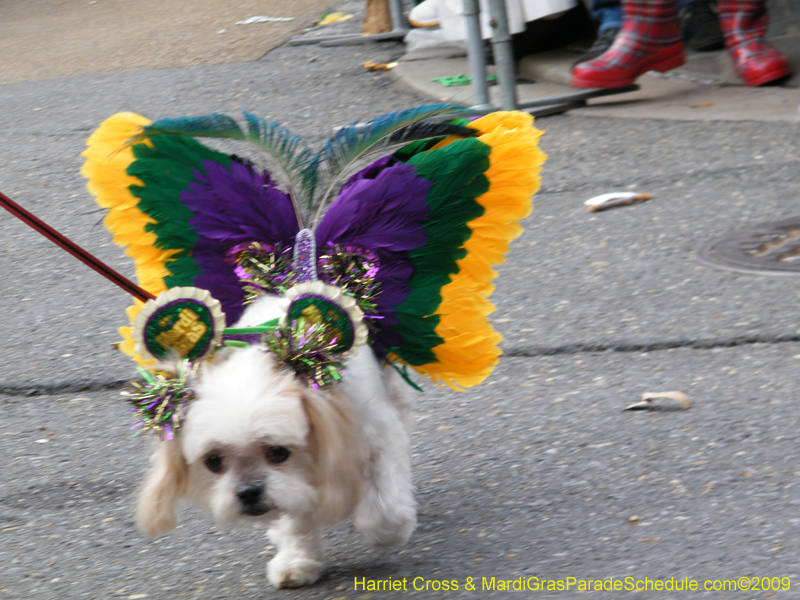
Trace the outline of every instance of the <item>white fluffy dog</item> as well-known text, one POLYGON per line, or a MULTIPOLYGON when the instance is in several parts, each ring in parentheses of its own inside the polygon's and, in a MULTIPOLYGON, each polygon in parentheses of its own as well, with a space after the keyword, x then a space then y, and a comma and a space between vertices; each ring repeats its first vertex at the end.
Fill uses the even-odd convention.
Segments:
MULTIPOLYGON (((211 514, 218 524, 225 525, 238 520, 270 522, 269 535, 278 551, 267 567, 268 579, 277 588, 312 584, 322 573, 321 527, 354 516, 354 524, 368 543, 379 545, 402 543, 408 540, 417 522, 412 490, 408 431, 411 403, 406 382, 390 367, 381 368, 369 347, 364 347, 347 362, 343 380, 325 391, 312 390, 296 379, 292 373, 279 371, 272 357, 261 346, 244 349, 228 349, 219 353, 202 371, 182 429, 174 441, 159 441, 152 468, 139 497, 136 522, 145 533, 156 536, 174 529, 176 503, 181 497, 211 514)), ((236 327, 252 327, 279 316, 276 297, 262 297, 247 310, 236 327)))

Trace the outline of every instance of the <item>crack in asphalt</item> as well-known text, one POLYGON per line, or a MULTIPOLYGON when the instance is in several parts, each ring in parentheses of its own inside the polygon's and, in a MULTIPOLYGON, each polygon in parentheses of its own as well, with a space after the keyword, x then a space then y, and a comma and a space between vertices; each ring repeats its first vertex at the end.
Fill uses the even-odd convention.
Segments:
MULTIPOLYGON (((627 353, 638 352, 651 352, 682 348, 706 350, 761 344, 796 343, 800 342, 800 334, 755 334, 728 338, 682 339, 634 343, 621 341, 602 343, 589 342, 552 346, 513 347, 503 351, 502 358, 530 358, 543 356, 574 355, 590 353, 619 352, 627 353)), ((122 390, 130 385, 131 379, 107 381, 67 381, 25 386, 0 383, 0 396, 17 397, 50 396, 59 394, 122 390)))
POLYGON ((29 386, 5 384, 0 381, 0 395, 15 397, 23 396, 27 397, 38 396, 48 396, 69 393, 76 393, 121 390, 129 385, 133 377, 129 379, 110 381, 67 381, 42 384, 29 385, 29 386))
POLYGON ((559 346, 535 346, 527 348, 518 347, 510 349, 504 352, 503 356, 512 358, 578 354, 587 353, 618 352, 643 352, 660 351, 679 348, 703 349, 728 348, 747 345, 763 344, 794 343, 800 342, 800 334, 781 334, 763 335, 756 334, 729 338, 685 339, 633 343, 624 341, 603 343, 578 343, 559 346))

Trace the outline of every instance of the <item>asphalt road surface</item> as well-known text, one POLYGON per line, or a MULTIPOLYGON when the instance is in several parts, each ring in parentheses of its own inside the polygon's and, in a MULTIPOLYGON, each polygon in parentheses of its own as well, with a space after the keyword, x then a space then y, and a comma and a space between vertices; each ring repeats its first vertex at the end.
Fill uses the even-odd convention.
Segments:
MULTIPOLYGON (((111 348, 129 300, 124 294, 8 214, 0 218, 0 598, 50 599, 433 598, 506 598, 502 582, 562 580, 570 590, 520 593, 517 597, 595 599, 794 598, 800 585, 800 490, 798 381, 800 278, 745 275, 711 268, 694 260, 694 250, 708 240, 742 226, 796 216, 800 137, 797 124, 605 120, 564 116, 539 120, 548 159, 536 205, 499 276, 493 320, 506 337, 500 367, 484 385, 462 394, 427 386, 419 396, 413 455, 420 524, 409 544, 397 550, 364 547, 347 522, 325 536, 327 568, 321 581, 306 589, 273 592, 263 568, 273 551, 260 528, 221 531, 187 507, 175 532, 153 541, 134 528, 132 505, 147 462, 148 440, 130 437, 131 418, 118 394, 122 383, 136 375, 131 364, 111 348), (595 214, 583 211, 583 199, 628 187, 654 196, 646 203, 595 214), (693 403, 689 410, 622 411, 645 392, 682 391, 693 403), (578 580, 616 581, 648 591, 581 591, 578 580), (406 591, 370 591, 368 581, 406 580, 406 591), (655 580, 693 586, 695 591, 653 591, 655 580), (754 588, 746 592, 705 591, 726 581, 754 588), (458 590, 435 590, 454 579, 458 590)), ((385 43, 374 47, 278 47, 254 62, 87 74, 0 85, 0 189, 114 267, 132 275, 132 264, 111 242, 78 173, 86 136, 107 116, 128 109, 152 118, 246 110, 279 120, 316 147, 338 125, 426 102, 381 73, 365 71, 363 61, 395 59, 403 47, 385 43)))
POLYGON ((137 0, 131 3, 120 0, 11 0, 0 4, 0 84, 89 73, 177 66, 207 65, 258 59, 299 29, 311 25, 334 3, 322 0, 221 0, 210 2, 199 0, 137 0), (271 17, 272 21, 250 22, 256 16, 271 17))

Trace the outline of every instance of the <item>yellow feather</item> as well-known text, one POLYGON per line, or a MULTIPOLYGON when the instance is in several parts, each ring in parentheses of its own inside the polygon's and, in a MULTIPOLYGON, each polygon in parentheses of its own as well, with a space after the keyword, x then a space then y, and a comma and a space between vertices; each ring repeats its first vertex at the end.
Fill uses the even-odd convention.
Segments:
MULTIPOLYGON (((144 185, 138 178, 128 175, 126 171, 134 160, 133 151, 127 144, 150 120, 133 113, 126 112, 116 114, 106 120, 87 140, 87 148, 81 155, 86 159, 80 173, 88 179, 87 188, 96 198, 97 204, 108 211, 103 223, 113 235, 114 243, 126 248, 125 253, 134 259, 137 279, 140 286, 155 295, 167 289, 163 279, 170 274, 166 266, 175 251, 162 250, 155 247, 156 235, 145 230, 145 226, 156 221, 137 208, 138 198, 130 192, 129 185, 144 185)), ((143 366, 150 366, 154 361, 145 361, 135 352, 130 327, 123 327, 118 330, 123 339, 119 349, 143 366)), ((126 313, 131 324, 141 309, 142 303, 134 299, 134 304, 127 309, 126 313)))
MULTIPOLYGON (((433 349, 438 362, 416 367, 418 371, 455 389, 470 387, 481 383, 494 369, 502 352, 498 346, 502 339, 486 318, 495 308, 487 299, 494 289, 491 281, 497 274, 492 266, 504 263, 510 242, 523 232, 518 222, 532 212, 531 196, 540 188, 540 170, 547 156, 537 146, 542 133, 533 127, 533 116, 520 112, 495 112, 474 121, 469 126, 482 131, 479 140, 491 146, 490 167, 485 173, 490 185, 488 191, 475 200, 485 209, 484 214, 468 224, 473 233, 465 244, 467 255, 457 262, 459 270, 451 279, 451 283, 442 288, 442 301, 437 311, 441 318, 435 332, 446 341, 433 349)), ((448 138, 437 146, 445 146, 453 141, 448 138)))

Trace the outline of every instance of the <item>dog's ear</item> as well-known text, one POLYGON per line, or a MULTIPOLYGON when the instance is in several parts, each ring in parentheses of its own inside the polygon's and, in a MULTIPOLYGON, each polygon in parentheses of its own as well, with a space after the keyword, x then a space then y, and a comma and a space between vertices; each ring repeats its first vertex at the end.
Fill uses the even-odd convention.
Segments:
POLYGON ((188 478, 188 466, 182 454, 179 442, 175 440, 159 441, 151 470, 143 486, 138 501, 136 519, 139 529, 146 534, 154 537, 168 532, 174 528, 176 523, 175 511, 178 498, 185 494, 188 478))
POLYGON ((334 394, 324 396, 310 389, 304 392, 303 399, 304 405, 310 425, 310 445, 315 458, 317 484, 319 488, 321 504, 319 514, 323 523, 331 523, 346 518, 353 510, 360 496, 362 475, 361 452, 354 416, 348 402, 334 394))

